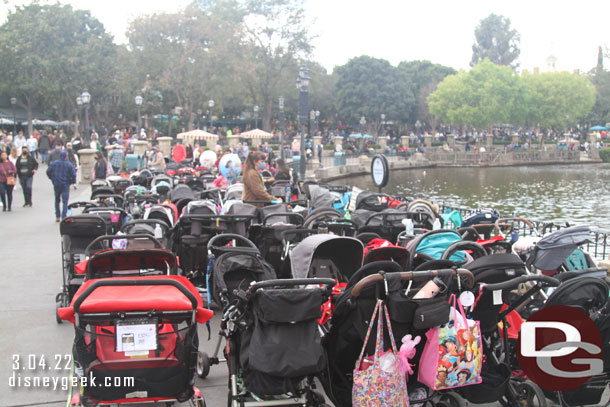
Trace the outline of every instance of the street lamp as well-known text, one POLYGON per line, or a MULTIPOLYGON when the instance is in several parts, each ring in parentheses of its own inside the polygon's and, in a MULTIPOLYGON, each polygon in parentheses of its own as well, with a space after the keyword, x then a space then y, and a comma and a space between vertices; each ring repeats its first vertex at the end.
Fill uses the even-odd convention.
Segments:
POLYGON ((299 91, 299 100, 298 111, 299 121, 301 125, 300 146, 300 179, 305 180, 306 167, 305 146, 305 141, 304 137, 305 129, 305 124, 307 120, 308 100, 309 97, 308 90, 309 83, 311 78, 309 77, 307 66, 301 66, 299 72, 296 82, 296 86, 299 91))
POLYGON ((316 116, 316 114, 315 110, 311 110, 310 113, 310 129, 309 134, 310 132, 310 137, 313 137, 314 129, 314 124, 316 116))
POLYGON ((81 109, 83 104, 82 99, 83 98, 79 95, 76 99, 77 107, 78 125, 78 132, 81 133, 81 109))
POLYGON ((15 106, 18 100, 14 97, 11 97, 10 101, 12 106, 13 120, 13 136, 15 139, 16 135, 16 125, 15 106))
POLYGON ((380 117, 381 117, 381 136, 385 136, 385 121, 386 115, 382 113, 380 117))
POLYGON ((200 129, 200 120, 203 112, 202 109, 198 109, 197 112, 197 129, 200 129))
POLYGON ((85 130, 86 144, 89 145, 90 143, 89 120, 88 116, 89 104, 91 100, 91 96, 87 90, 86 87, 81 95, 81 98, 85 108, 85 130))
POLYGON ((254 105, 253 109, 255 116, 255 129, 259 128, 258 127, 258 117, 259 107, 258 105, 254 105))
POLYGON ((213 124, 213 108, 215 103, 214 100, 210 99, 208 103, 209 108, 210 126, 210 132, 213 124))
POLYGON ((421 129, 421 124, 419 120, 417 120, 415 124, 415 126, 417 130, 418 135, 419 137, 420 127, 421 129))
POLYGON ((361 154, 364 141, 364 126, 366 125, 366 121, 365 116, 361 116, 359 123, 360 125, 360 132, 361 138, 360 147, 359 149, 361 154))
POLYGON ((279 96, 279 117, 281 133, 280 136, 280 150, 281 158, 285 160, 284 141, 285 126, 284 107, 284 100, 283 96, 279 96))
POLYGON ((319 121, 320 111, 318 110, 317 109, 315 113, 316 117, 315 124, 316 130, 316 134, 318 131, 319 121))
POLYGON ((141 129, 141 106, 143 102, 143 98, 140 94, 135 97, 135 102, 137 106, 138 117, 137 128, 137 134, 136 136, 139 140, 141 129))

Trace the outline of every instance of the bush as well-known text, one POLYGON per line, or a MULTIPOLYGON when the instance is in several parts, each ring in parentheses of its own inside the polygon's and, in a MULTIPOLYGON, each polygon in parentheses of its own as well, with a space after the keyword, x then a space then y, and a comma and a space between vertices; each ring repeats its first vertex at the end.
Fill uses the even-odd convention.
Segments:
POLYGON ((599 149, 600 158, 601 158, 603 162, 607 163, 610 162, 610 147, 606 147, 599 149))
POLYGON ((328 144, 323 146, 323 150, 335 150, 335 145, 328 144))

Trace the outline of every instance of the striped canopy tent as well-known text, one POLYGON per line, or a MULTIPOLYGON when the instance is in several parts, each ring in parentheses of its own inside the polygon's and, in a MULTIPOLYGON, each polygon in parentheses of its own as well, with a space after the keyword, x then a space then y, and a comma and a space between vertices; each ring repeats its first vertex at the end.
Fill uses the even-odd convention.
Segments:
POLYGON ((195 129, 190 131, 177 134, 177 138, 183 140, 183 143, 193 145, 196 140, 204 140, 209 148, 214 145, 218 139, 218 135, 213 134, 199 129, 195 129))
POLYGON ((261 140, 264 139, 269 139, 273 137, 273 135, 260 129, 254 129, 249 131, 239 134, 239 137, 248 139, 252 139, 252 144, 253 146, 257 146, 259 145, 261 140))

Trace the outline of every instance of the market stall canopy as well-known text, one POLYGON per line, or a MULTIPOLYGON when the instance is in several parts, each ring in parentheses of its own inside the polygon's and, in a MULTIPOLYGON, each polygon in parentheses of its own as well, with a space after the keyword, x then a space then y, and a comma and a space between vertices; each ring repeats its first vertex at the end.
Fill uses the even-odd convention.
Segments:
POLYGON ((259 129, 253 129, 255 130, 250 130, 250 131, 239 134, 239 137, 251 139, 268 139, 273 137, 273 135, 272 134, 259 129))
POLYGON ((588 130, 593 131, 604 131, 608 129, 606 127, 597 125, 597 126, 592 127, 588 130))
POLYGON ((14 122, 12 120, 4 118, 0 118, 0 125, 13 125, 14 122))
POLYGON ((356 133, 354 134, 350 134, 349 137, 352 138, 363 138, 368 139, 372 138, 372 136, 367 134, 356 133))
POLYGON ((190 131, 177 134, 177 138, 188 141, 197 140, 215 141, 218 140, 218 136, 199 129, 195 129, 190 131))

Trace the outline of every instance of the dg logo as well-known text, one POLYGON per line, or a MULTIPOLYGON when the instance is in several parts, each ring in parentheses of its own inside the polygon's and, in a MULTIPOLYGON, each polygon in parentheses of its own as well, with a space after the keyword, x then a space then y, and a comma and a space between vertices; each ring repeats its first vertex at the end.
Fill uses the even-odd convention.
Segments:
POLYGON ((519 336, 517 346, 518 357, 520 366, 530 379, 544 389, 555 391, 565 391, 574 389, 586 383, 592 376, 602 373, 603 369, 602 341, 600 333, 594 322, 583 312, 575 308, 567 306, 551 306, 535 313, 522 325, 519 336))

